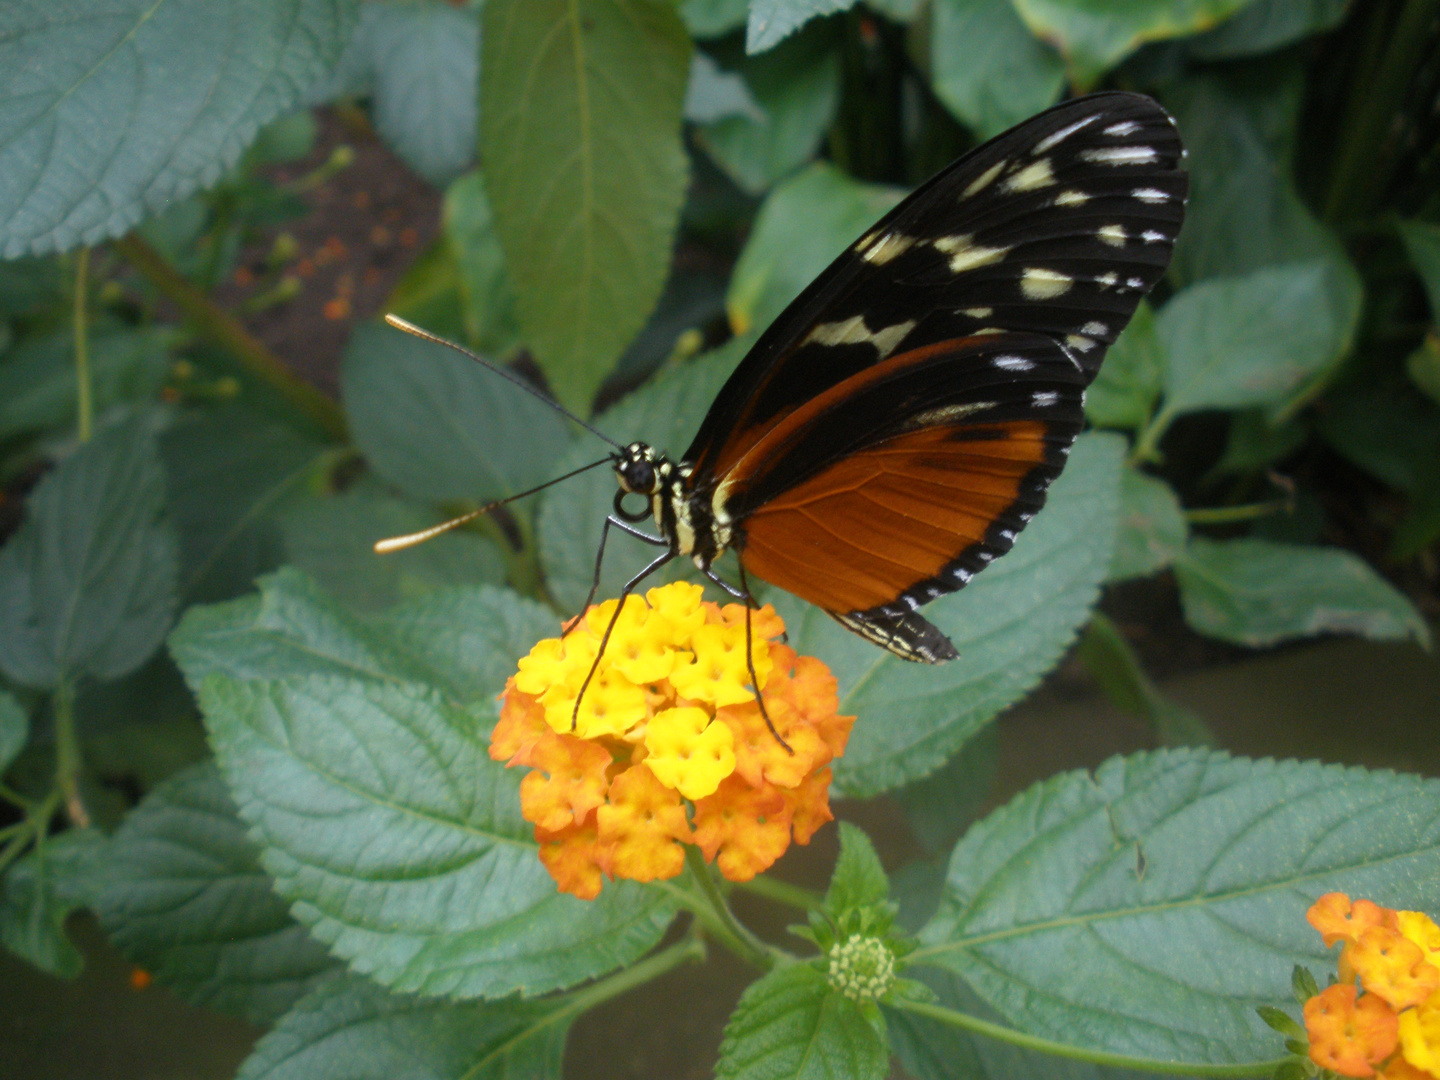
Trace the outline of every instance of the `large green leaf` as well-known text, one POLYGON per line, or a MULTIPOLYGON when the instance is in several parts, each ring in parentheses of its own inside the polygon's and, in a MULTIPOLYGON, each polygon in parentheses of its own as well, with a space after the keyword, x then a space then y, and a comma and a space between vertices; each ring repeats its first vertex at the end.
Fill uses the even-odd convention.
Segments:
POLYGON ((858 0, 750 0, 746 39, 746 52, 753 54, 770 49, 811 19, 852 8, 858 0))
POLYGON ((452 350, 386 326, 370 325, 355 328, 341 374, 343 396, 352 434, 366 458, 382 478, 415 498, 437 501, 464 500, 482 501, 510 496, 551 478, 553 464, 569 440, 566 421, 552 408, 499 375, 452 350))
POLYGON ((991 138, 1054 103, 1065 83, 1064 65, 1053 47, 1035 37, 1021 21, 1010 0, 936 0, 931 16, 930 56, 932 90, 951 112, 983 139, 991 138))
POLYGON ((1192 34, 1213 26, 1253 0, 1097 0, 1012 0, 1021 17, 1035 35, 1054 44, 1063 55, 1073 83, 1085 89, 1093 85, 1099 78, 1142 44, 1192 34))
POLYGON ((1097 426, 1138 430, 1146 424, 1161 393, 1161 377, 1165 367, 1165 356, 1157 332, 1153 309, 1142 299, 1133 318, 1106 355, 1097 377, 1086 392, 1085 415, 1097 426))
POLYGON ((5 770, 25 746, 29 736, 29 720, 26 712, 13 695, 0 689, 0 775, 5 770))
POLYGON ((302 1001, 260 1040, 238 1073, 240 1080, 448 1080, 507 1080, 559 1076, 566 1036, 576 1007, 563 998, 534 1002, 457 1003, 441 999, 392 994, 369 980, 349 976, 332 979, 302 1001))
POLYGON ((688 30, 695 38, 708 38, 720 36, 745 25, 748 17, 749 0, 680 0, 679 10, 688 30))
POLYGON ((355 23, 356 0, 22 0, 0 7, 0 254, 7 258, 95 243, 125 233, 145 216, 216 180, 235 162, 261 126, 285 112, 340 53, 355 23))
POLYGON ((1327 260, 1269 266, 1240 276, 1205 280, 1182 290, 1159 312, 1157 330, 1164 358, 1165 412, 1171 416, 1208 408, 1232 409, 1253 406, 1279 407, 1336 364, 1349 349, 1359 316, 1359 294, 1351 292, 1346 271, 1327 260))
POLYGON ((724 1080, 878 1080, 886 1075, 889 1051, 882 1033, 870 1022, 858 1005, 830 987, 824 976, 809 964, 797 963, 774 970, 750 985, 742 996, 726 1028, 715 1076, 724 1080))
POLYGON ((1114 435, 1090 435, 1078 440, 1065 473, 1052 486, 1047 504, 1016 542, 1014 549, 957 593, 928 605, 922 612, 955 642, 960 658, 936 667, 908 663, 844 630, 821 611, 774 589, 768 594, 786 620, 793 648, 823 659, 839 679, 840 711, 858 715, 846 753, 834 766, 837 785, 849 795, 871 795, 914 780, 935 770, 1000 711, 1017 701, 1055 664, 1085 621, 1108 570, 1116 529, 1123 441, 1114 435))
POLYGON ((148 415, 142 414, 105 428, 42 479, 26 503, 26 519, 0 551, 0 670, 19 683, 48 688, 85 674, 110 680, 135 669, 157 649, 169 627, 176 598, 177 548, 174 532, 164 520, 165 484, 148 415))
POLYGON ((1322 970, 1334 961, 1303 915, 1316 896, 1335 889, 1397 907, 1434 908, 1440 896, 1440 781, 1307 763, 1241 760, 1202 751, 1170 751, 1111 760, 1095 771, 1063 774, 1037 785, 971 829, 952 856, 941 909, 922 933, 923 946, 910 959, 958 973, 1014 1027, 1067 1043, 1181 1063, 1237 1063, 1275 1058, 1277 1039, 1255 1014, 1256 1005, 1291 1005, 1290 970, 1300 961, 1322 970))
POLYGON ((1434 321, 1440 324, 1440 225, 1422 221, 1406 221, 1399 224, 1400 234, 1411 260, 1425 287, 1434 321))
POLYGON ((106 838, 97 830, 76 828, 48 839, 10 866, 0 882, 0 945, 43 971, 68 979, 79 975, 83 967, 83 956, 65 935, 64 925, 69 914, 91 902, 103 866, 106 838))
POLYGON ((1411 603, 1362 559, 1344 550, 1249 539, 1214 541, 1196 537, 1177 560, 1175 569, 1187 621, 1203 634, 1244 645, 1263 646, 1289 639, 1330 632, 1355 634, 1376 639, 1413 639, 1428 646, 1429 628, 1411 603))
POLYGON ((1185 43, 1187 51, 1200 59, 1217 60, 1253 56, 1281 48, 1305 37, 1332 29, 1343 19, 1350 7, 1349 0, 1255 0, 1248 6, 1213 29, 1190 39, 1185 43))
POLYGON ((491 603, 512 612, 493 619, 495 640, 473 631, 488 615, 477 603, 428 606, 409 612, 408 643, 383 619, 366 623, 346 614, 293 572, 268 580, 263 598, 191 611, 172 638, 172 647, 200 697, 218 760, 261 849, 262 863, 301 922, 355 969, 397 989, 459 997, 533 995, 592 977, 639 956, 656 943, 675 910, 662 892, 629 882, 610 883, 594 903, 561 894, 539 862, 532 828, 519 813, 519 775, 487 757, 485 742, 495 711, 496 680, 534 640, 525 602, 495 591, 491 603))
POLYGON ((740 333, 764 329, 824 268, 898 202, 903 193, 896 189, 855 181, 828 163, 816 163, 774 189, 761 208, 733 273, 725 302, 731 325, 740 333))
POLYGON ((505 271, 504 260, 481 174, 473 172, 457 180, 447 189, 443 205, 442 222, 448 247, 457 267, 457 284, 466 339, 478 350, 493 356, 509 352, 519 342, 514 311, 514 295, 505 271))
POLYGON ((112 944, 188 1002, 243 1016, 257 1024, 272 1024, 337 963, 289 917, 286 903, 274 894, 216 768, 208 762, 177 774, 155 789, 126 817, 110 842, 103 881, 92 904, 112 944))
POLYGON ((815 26, 759 56, 744 58, 737 66, 754 98, 755 114, 740 111, 699 127, 696 139, 740 188, 757 195, 813 157, 833 120, 840 98, 840 58, 835 37, 826 26, 815 26))
POLYGON ((686 186, 687 164, 681 140, 681 117, 692 46, 674 5, 666 0, 492 0, 483 8, 482 74, 482 148, 486 184, 517 303, 522 332, 562 402, 575 411, 587 413, 594 391, 657 301, 670 263, 671 247, 686 186))
POLYGON ((1128 465, 1122 472, 1117 539, 1109 571, 1109 579, 1116 581, 1151 574, 1169 565, 1183 551, 1188 533, 1188 526, 1177 497, 1168 483, 1128 465))

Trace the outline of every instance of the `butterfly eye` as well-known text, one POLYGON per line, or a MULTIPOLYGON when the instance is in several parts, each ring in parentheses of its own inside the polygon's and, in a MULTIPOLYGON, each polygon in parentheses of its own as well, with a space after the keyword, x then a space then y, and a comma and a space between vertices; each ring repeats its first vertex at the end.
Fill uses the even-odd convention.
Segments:
POLYGON ((644 494, 652 494, 656 488, 654 466, 648 460, 640 459, 625 462, 621 471, 621 479, 624 486, 629 492, 644 494))

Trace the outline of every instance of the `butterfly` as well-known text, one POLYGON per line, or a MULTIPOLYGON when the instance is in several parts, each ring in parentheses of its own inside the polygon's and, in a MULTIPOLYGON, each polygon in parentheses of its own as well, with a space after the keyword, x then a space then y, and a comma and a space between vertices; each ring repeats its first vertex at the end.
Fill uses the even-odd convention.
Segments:
MULTIPOLYGON (((665 550, 622 588, 622 598, 671 559, 687 558, 721 587, 751 603, 751 574, 813 603, 854 632, 908 661, 937 663, 958 655, 950 639, 920 614, 921 605, 962 587, 1009 548, 1042 504, 1083 424, 1084 391, 1142 298, 1164 275, 1183 219, 1187 185, 1181 141, 1170 116, 1148 96, 1106 91, 1061 103, 979 146, 924 183, 843 252, 769 326, 722 387, 686 453, 675 461, 642 441, 622 446, 574 416, 616 452, 575 472, 610 464, 619 484, 606 519, 588 607, 598 586, 606 538, 612 526, 665 550), (711 567, 727 550, 739 557, 740 589, 728 585, 711 567), (637 527, 652 519, 658 536, 637 527)), ((441 526, 377 545, 377 551, 405 546, 488 511, 489 505, 441 526)), ((452 345, 391 315, 392 325, 452 345)))

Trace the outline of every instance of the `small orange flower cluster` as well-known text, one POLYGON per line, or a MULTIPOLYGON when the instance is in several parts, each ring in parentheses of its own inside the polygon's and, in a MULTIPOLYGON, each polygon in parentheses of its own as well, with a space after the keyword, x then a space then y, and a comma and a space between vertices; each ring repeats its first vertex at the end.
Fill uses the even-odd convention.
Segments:
POLYGON ((1440 927, 1423 913, 1388 909, 1363 898, 1355 901, 1340 892, 1321 896, 1307 913, 1307 921, 1322 934, 1326 946, 1344 942, 1338 965, 1339 980, 1303 1005, 1311 1059, 1318 1065, 1347 1077, 1380 1077, 1384 1080, 1440 1080, 1440 927))
POLYGON ((772 864, 794 841, 803 845, 830 816, 828 762, 843 753, 854 718, 837 715, 836 681, 824 664, 775 642, 785 625, 769 606, 751 614, 753 662, 769 717, 791 750, 787 751, 769 730, 749 684, 744 606, 702 602, 700 586, 676 582, 627 599, 601 656, 599 644, 619 605, 615 600, 590 608, 565 637, 538 642, 506 685, 500 721, 491 736, 490 757, 533 769, 520 784, 522 814, 534 824, 542 861, 563 891, 589 900, 599 894, 604 875, 646 881, 676 877, 685 865, 682 844, 696 844, 730 881, 746 881, 772 864))

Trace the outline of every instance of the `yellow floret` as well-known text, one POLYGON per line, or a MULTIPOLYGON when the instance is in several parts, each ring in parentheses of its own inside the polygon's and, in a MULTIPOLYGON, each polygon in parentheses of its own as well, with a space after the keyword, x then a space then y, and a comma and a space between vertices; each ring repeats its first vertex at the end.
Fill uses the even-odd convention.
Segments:
POLYGON ((735 765, 732 733, 724 723, 712 721, 708 713, 698 707, 688 706, 661 711, 649 722, 644 743, 648 752, 645 763, 663 784, 677 791, 687 799, 696 800, 714 793, 722 780, 733 772, 735 765))

